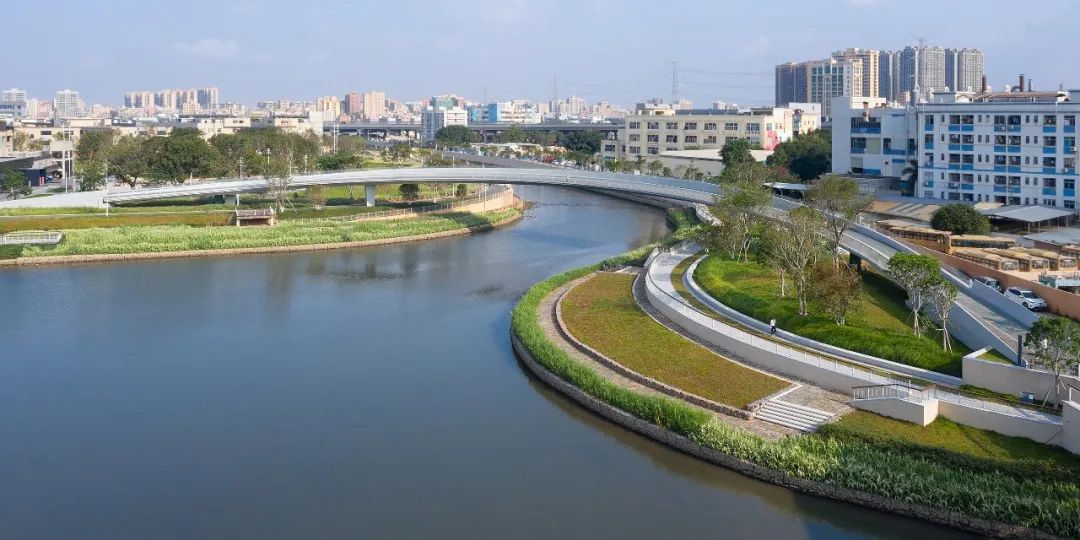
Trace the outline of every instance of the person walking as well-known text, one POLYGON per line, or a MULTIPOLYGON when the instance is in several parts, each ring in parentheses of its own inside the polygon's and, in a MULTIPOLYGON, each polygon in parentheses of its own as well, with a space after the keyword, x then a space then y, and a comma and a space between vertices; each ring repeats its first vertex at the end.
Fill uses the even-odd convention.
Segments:
POLYGON ((773 318, 770 321, 770 333, 771 335, 775 335, 777 331, 777 325, 776 320, 777 319, 773 318))

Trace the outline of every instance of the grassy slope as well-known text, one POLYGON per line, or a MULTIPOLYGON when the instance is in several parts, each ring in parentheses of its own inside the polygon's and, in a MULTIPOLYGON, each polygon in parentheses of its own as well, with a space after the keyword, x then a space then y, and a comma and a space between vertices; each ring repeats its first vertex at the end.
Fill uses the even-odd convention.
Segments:
POLYGON ((632 292, 633 274, 598 274, 568 293, 562 302, 564 319, 570 333, 586 344, 635 371, 685 391, 738 408, 776 392, 788 386, 786 382, 727 360, 669 330, 646 315, 635 303, 632 292))
POLYGON ((813 435, 770 441, 738 429, 708 421, 708 415, 681 402, 658 396, 647 396, 615 386, 550 342, 539 323, 537 309, 540 301, 559 286, 599 269, 643 260, 646 250, 638 250, 594 265, 561 273, 530 288, 512 311, 512 329, 536 359, 551 372, 598 399, 638 417, 688 437, 717 451, 801 478, 872 493, 935 508, 948 509, 978 517, 1031 527, 1062 536, 1080 536, 1080 487, 1075 476, 1064 478, 1032 473, 1031 469, 1000 468, 1002 462, 967 456, 946 449, 935 453, 900 450, 898 436, 890 441, 873 442, 836 436, 813 435))
POLYGON ((704 290, 724 304, 761 321, 767 321, 775 317, 780 328, 824 343, 926 369, 959 376, 962 366, 961 358, 967 351, 961 347, 951 352, 943 351, 936 339, 913 335, 906 321, 909 313, 904 303, 904 293, 881 276, 869 272, 865 273, 861 304, 848 317, 848 324, 840 327, 827 316, 798 317, 796 300, 790 295, 786 298, 780 299, 778 277, 770 268, 754 262, 744 263, 710 256, 698 266, 694 278, 704 290))
POLYGON ((57 246, 27 246, 22 248, 21 257, 61 255, 115 254, 193 250, 305 245, 360 241, 426 234, 494 223, 508 218, 519 212, 513 208, 481 214, 457 213, 398 220, 366 222, 335 222, 329 221, 296 223, 285 221, 273 227, 194 227, 177 225, 83 229, 65 231, 65 239, 57 246))
POLYGON ((821 432, 825 436, 865 441, 887 446, 904 447, 915 447, 920 450, 934 449, 991 462, 1005 468, 1030 466, 1035 474, 1047 473, 1059 475, 1063 478, 1080 479, 1080 458, 1059 447, 1039 443, 1026 438, 1009 436, 956 423, 942 417, 925 427, 863 411, 857 411, 845 416, 836 423, 826 425, 821 432))

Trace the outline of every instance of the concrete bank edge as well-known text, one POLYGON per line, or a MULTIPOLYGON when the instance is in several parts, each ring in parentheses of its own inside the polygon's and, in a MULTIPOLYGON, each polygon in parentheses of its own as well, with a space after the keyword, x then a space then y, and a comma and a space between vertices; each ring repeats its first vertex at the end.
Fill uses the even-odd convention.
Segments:
POLYGON ((520 200, 512 207, 518 209, 518 213, 511 217, 494 223, 455 229, 428 234, 385 238, 361 241, 324 244, 311 244, 292 246, 274 246, 243 248, 154 252, 123 254, 107 254, 25 257, 0 260, 0 268, 58 265, 181 258, 192 258, 321 251, 388 245, 458 236, 489 230, 504 226, 522 219, 523 215, 520 200))
POLYGON ((548 385, 594 413, 630 430, 689 455, 757 479, 800 492, 858 505, 972 532, 1002 538, 1021 538, 1052 539, 1057 537, 1029 528, 990 521, 958 512, 904 502, 868 493, 810 480, 795 478, 778 471, 722 453, 607 404, 555 375, 536 360, 511 327, 510 338, 512 347, 518 358, 531 373, 548 385))

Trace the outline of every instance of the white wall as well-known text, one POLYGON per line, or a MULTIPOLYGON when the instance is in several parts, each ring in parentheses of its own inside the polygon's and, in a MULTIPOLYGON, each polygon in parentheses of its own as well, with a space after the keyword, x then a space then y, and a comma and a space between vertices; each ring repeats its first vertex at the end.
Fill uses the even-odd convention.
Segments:
POLYGON ((939 411, 939 401, 935 399, 928 399, 921 403, 895 398, 877 398, 875 399, 857 399, 850 402, 853 407, 872 412, 885 416, 925 426, 931 423, 937 418, 939 411))
POLYGON ((1063 405, 1063 435, 1062 446, 1074 454, 1080 454, 1080 405, 1072 401, 1066 401, 1063 405))
MULTIPOLYGON (((1042 400, 1043 396, 1050 390, 1049 400, 1053 403, 1057 403, 1052 388, 1054 384, 1054 375, 1048 372, 973 358, 969 355, 963 359, 963 382, 967 384, 1019 397, 1024 391, 1034 394, 1036 400, 1042 400)), ((1067 376, 1061 376, 1064 382, 1080 388, 1080 381, 1077 377, 1067 376)), ((1061 389, 1061 398, 1065 398, 1065 390, 1061 389)))

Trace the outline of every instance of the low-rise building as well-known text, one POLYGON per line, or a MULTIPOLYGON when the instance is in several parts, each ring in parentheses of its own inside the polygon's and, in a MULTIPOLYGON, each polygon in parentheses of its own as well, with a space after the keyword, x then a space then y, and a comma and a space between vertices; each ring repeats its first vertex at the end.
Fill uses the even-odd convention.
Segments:
POLYGON ((420 135, 422 143, 434 140, 436 133, 444 127, 454 125, 468 125, 468 113, 464 108, 458 107, 442 108, 444 107, 429 107, 421 113, 421 128, 420 135))
POLYGON ((917 180, 910 191, 917 197, 970 202, 989 202, 1011 205, 1038 205, 1077 210, 1077 162, 1076 127, 1080 109, 1080 90, 1041 92, 1036 91, 937 93, 927 102, 903 109, 893 109, 839 98, 833 103, 838 114, 845 114, 844 121, 833 121, 833 172, 900 176, 907 161, 914 161, 917 168, 917 180))
POLYGON ((773 150, 779 143, 789 140, 796 134, 812 131, 820 126, 820 109, 812 107, 800 108, 756 108, 724 110, 707 109, 679 110, 669 106, 653 104, 639 104, 638 110, 624 118, 624 127, 619 130, 617 140, 604 140, 601 146, 602 157, 607 160, 624 159, 632 160, 642 156, 647 159, 665 152, 701 149, 721 149, 727 141, 744 139, 766 150, 773 150))

